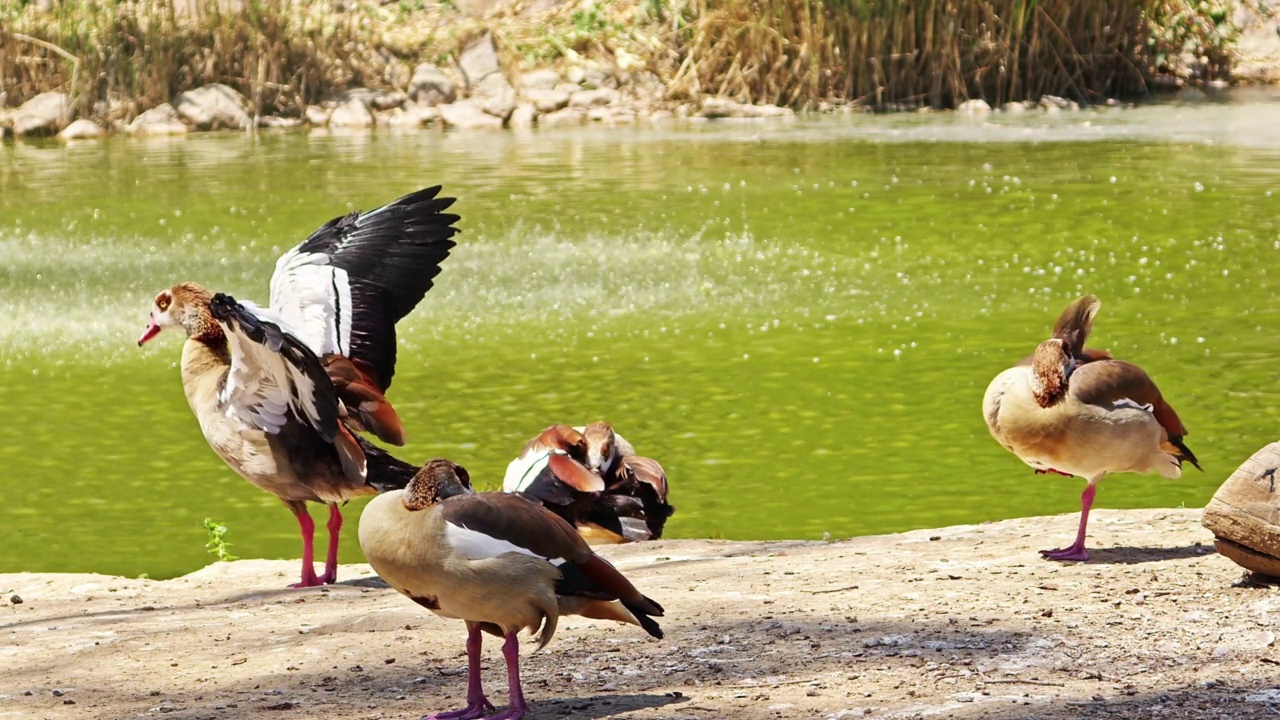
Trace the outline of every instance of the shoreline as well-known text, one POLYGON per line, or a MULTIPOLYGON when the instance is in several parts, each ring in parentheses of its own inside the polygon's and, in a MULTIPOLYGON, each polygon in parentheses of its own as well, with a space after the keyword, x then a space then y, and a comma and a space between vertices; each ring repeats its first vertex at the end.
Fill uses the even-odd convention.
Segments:
MULTIPOLYGON (((426 128, 490 129, 593 124, 622 125, 682 118, 792 118, 799 112, 939 111, 948 107, 965 114, 1073 110, 1177 92, 1196 100, 1228 86, 1280 83, 1280 10, 1249 0, 1240 4, 1226 25, 1159 25, 1147 17, 1148 30, 1171 44, 1159 66, 1120 78, 1114 68, 1087 84, 1080 75, 1049 80, 1055 68, 1043 67, 1044 80, 1010 80, 1011 86, 986 88, 982 68, 946 68, 946 88, 921 93, 892 76, 869 80, 837 50, 833 57, 778 58, 770 65, 764 36, 759 57, 742 60, 774 70, 753 70, 716 55, 715 35, 739 8, 730 1, 703 9, 630 0, 608 4, 536 0, 468 0, 459 4, 386 6, 369 0, 342 2, 343 11, 314 0, 262 0, 282 14, 271 22, 247 10, 249 0, 221 0, 198 12, 185 0, 160 0, 96 14, 59 0, 8 6, 0 0, 0 17, 15 21, 7 40, 18 49, 0 61, 27 70, 0 93, 0 136, 89 139, 112 133, 173 136, 208 130, 294 127, 410 130, 426 128), (94 70, 94 57, 66 50, 100 35, 129 45, 145 30, 142 47, 172 45, 175 53, 194 42, 247 43, 241 56, 143 57, 118 80, 135 84, 123 89, 81 76, 124 71, 108 64, 94 70), (272 57, 255 34, 265 31, 289 47, 272 57), (851 72, 846 81, 804 79, 851 72), (144 85, 150 76, 167 79, 158 87, 144 85), (1198 52, 1175 51, 1179 44, 1195 44, 1198 52)), ((797 28, 802 36, 782 43, 805 55, 818 32, 842 33, 858 26, 836 12, 827 23, 797 28)), ((1038 41, 1032 36, 1001 40, 1027 44, 1027 64, 1038 41)), ((860 36, 890 20, 869 16, 860 36)), ((894 48, 864 47, 868 57, 894 48)), ((1062 56, 1050 54, 1041 61, 1062 65, 1062 56)), ((975 16, 967 20, 987 28, 989 18, 975 16)), ((1093 29, 1080 27, 1081 38, 1092 37, 1093 29)), ((1090 55, 1076 47, 1069 57, 1090 55)))
MULTIPOLYGON (((1034 551, 1071 535, 1076 513, 821 542, 674 540, 602 548, 636 585, 667 608, 664 641, 651 641, 635 628, 568 617, 546 651, 521 656, 534 717, 609 718, 944 717, 957 718, 1237 718, 1270 717, 1280 698, 1274 689, 1280 657, 1272 620, 1280 610, 1280 588, 1243 583, 1243 570, 1212 551, 1212 534, 1200 525, 1200 509, 1096 510, 1090 535, 1093 558, 1084 564, 1044 562, 1034 551)), ((289 717, 415 718, 460 704, 465 691, 463 625, 433 616, 382 585, 364 565, 343 565, 338 584, 321 589, 284 589, 296 573, 296 561, 246 560, 212 565, 180 578, 158 582, 96 575, 0 574, 0 653, 8 682, 0 691, 0 718, 126 717, 235 718, 280 709, 289 717)), ((496 641, 489 641, 483 658, 490 697, 501 707, 506 692, 496 641)))

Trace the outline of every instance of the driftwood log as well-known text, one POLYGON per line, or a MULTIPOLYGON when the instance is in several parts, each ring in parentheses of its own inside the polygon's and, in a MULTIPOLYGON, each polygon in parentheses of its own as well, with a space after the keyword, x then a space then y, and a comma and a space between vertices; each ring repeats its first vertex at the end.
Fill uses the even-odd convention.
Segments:
POLYGON ((1219 488, 1204 510, 1202 524, 1215 535, 1215 547, 1219 553, 1247 569, 1267 576, 1280 577, 1280 477, 1280 441, 1263 447, 1242 464, 1219 488))

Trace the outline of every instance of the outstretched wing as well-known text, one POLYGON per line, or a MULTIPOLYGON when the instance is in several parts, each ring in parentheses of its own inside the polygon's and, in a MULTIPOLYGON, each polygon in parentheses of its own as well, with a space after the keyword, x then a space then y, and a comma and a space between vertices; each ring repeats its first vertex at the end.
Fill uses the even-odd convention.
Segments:
POLYGON ((331 220, 278 260, 271 282, 270 306, 316 355, 339 354, 354 360, 383 393, 390 386, 397 354, 394 324, 410 312, 430 288, 455 241, 457 214, 443 212, 453 204, 454 198, 437 197, 441 189, 437 186, 414 192, 375 210, 350 214, 331 220))
POLYGON ((308 347, 273 320, 262 317, 230 296, 218 293, 210 301, 210 312, 227 337, 230 354, 230 368, 224 385, 219 392, 219 401, 227 415, 269 434, 278 434, 294 419, 337 447, 346 473, 355 479, 364 479, 366 461, 358 443, 338 421, 339 405, 333 386, 316 356, 308 347))

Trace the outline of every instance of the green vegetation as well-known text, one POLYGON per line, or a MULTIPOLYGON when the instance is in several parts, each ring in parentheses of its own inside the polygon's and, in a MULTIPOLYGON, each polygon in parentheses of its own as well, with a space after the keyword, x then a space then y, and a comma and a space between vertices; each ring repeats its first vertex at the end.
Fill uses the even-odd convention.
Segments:
POLYGON ((218 561, 233 561, 239 558, 230 553, 231 544, 226 539, 228 528, 225 524, 206 517, 203 521, 203 526, 207 533, 208 539, 205 547, 209 554, 214 555, 218 561))
POLYGON ((744 101, 805 107, 848 101, 875 107, 908 106, 950 107, 973 97, 996 103, 1056 94, 1088 102, 1146 92, 1158 76, 1181 75, 1203 80, 1224 74, 1232 36, 1224 0, 647 0, 564 3, 546 13, 523 15, 518 4, 481 18, 464 15, 451 4, 402 0, 396 3, 352 2, 343 11, 327 0, 244 0, 244 10, 225 10, 226 2, 199 2, 199 13, 180 12, 167 0, 96 2, 67 0, 45 12, 25 0, 0 0, 0 77, 10 106, 45 90, 60 89, 74 95, 79 115, 118 120, 168 100, 178 92, 212 82, 228 83, 244 93, 259 113, 299 114, 302 108, 350 87, 404 88, 417 62, 451 63, 461 48, 482 32, 491 30, 512 68, 595 59, 629 72, 644 70, 662 82, 673 102, 720 94, 744 101))

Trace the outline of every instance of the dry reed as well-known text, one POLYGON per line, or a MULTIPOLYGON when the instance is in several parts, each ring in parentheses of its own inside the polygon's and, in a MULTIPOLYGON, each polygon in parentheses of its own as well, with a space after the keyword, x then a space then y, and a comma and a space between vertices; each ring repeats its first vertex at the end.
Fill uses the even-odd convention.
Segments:
POLYGON ((1222 38, 1214 35, 1215 25, 1185 0, 616 0, 589 7, 573 2, 531 19, 517 4, 482 18, 462 16, 445 4, 349 2, 339 11, 332 0, 126 0, 56 3, 52 13, 35 10, 26 0, 0 0, 0 99, 11 106, 45 90, 62 90, 72 95, 78 115, 120 120, 171 99, 178 92, 216 81, 241 90, 259 113, 292 113, 350 87, 405 88, 413 65, 424 60, 449 64, 466 41, 490 29, 513 65, 577 62, 584 56, 611 63, 623 57, 639 58, 675 101, 717 94, 749 102, 811 107, 824 103, 855 102, 875 107, 951 107, 973 97, 995 104, 1053 94, 1087 102, 1145 92, 1153 75, 1185 54, 1210 55, 1221 64, 1222 38), (174 8, 199 6, 193 15, 174 8))

